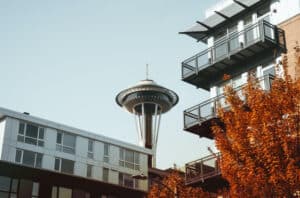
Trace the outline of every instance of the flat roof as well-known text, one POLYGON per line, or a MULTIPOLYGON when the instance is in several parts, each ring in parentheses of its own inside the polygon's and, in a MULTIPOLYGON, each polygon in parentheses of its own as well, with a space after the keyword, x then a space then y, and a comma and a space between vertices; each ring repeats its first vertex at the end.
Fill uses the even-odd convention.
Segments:
POLYGON ((153 150, 149 149, 122 141, 108 137, 88 131, 80 129, 63 124, 45 119, 23 113, 18 112, 1 107, 0 108, 0 119, 7 117, 9 117, 34 123, 41 125, 45 127, 72 133, 76 135, 77 135, 91 139, 97 140, 106 143, 120 147, 122 147, 126 148, 146 154, 153 154, 153 150))

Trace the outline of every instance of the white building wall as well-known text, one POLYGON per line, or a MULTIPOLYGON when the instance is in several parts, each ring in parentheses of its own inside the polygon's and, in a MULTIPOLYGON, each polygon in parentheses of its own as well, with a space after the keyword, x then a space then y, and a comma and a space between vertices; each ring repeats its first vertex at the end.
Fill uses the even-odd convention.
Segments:
POLYGON ((2 160, 2 151, 4 140, 5 128, 6 124, 6 120, 4 119, 5 120, 1 120, 0 123, 0 157, 2 160))
POLYGON ((271 19, 272 19, 271 22, 276 25, 281 23, 290 18, 300 13, 300 0, 283 0, 277 1, 279 0, 273 0, 272 4, 271 5, 271 14, 272 12, 271 19))
MULTIPOLYGON (((90 160, 87 156, 88 148, 88 140, 91 139, 76 134, 76 141, 75 154, 64 153, 56 150, 56 143, 57 131, 58 130, 40 125, 45 128, 44 135, 44 147, 29 144, 17 141, 17 139, 19 128, 19 120, 14 118, 7 117, 0 122, 0 151, 2 150, 1 160, 15 162, 15 156, 17 148, 31 151, 41 153, 43 154, 42 168, 54 171, 55 157, 71 160, 75 162, 74 167, 74 175, 86 177, 87 169, 87 164, 93 165, 92 178, 95 179, 102 180, 103 167, 109 168, 109 183, 119 184, 119 172, 133 175, 142 173, 146 175, 148 171, 147 155, 139 152, 140 154, 140 166, 141 170, 134 170, 119 166, 119 155, 120 147, 116 145, 110 144, 109 157, 109 162, 107 163, 103 161, 104 153, 104 142, 94 139, 94 158, 90 160)), ((139 188, 146 191, 148 185, 146 181, 142 181, 139 188)), ((127 149, 137 152, 131 148, 127 148, 127 149)), ((122 148, 126 149, 123 144, 122 148)))

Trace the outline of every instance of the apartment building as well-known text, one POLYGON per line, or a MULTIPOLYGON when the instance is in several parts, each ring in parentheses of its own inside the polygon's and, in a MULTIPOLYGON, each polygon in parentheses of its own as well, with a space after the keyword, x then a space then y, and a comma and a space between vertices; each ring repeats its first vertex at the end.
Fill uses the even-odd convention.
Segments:
POLYGON ((148 155, 152 154, 151 150, 140 147, 117 140, 62 124, 29 115, 28 113, 21 113, 6 109, 0 107, 0 197, 24 197, 60 198, 83 197, 90 198, 99 197, 144 197, 148 189, 148 185, 147 181, 134 180, 131 176, 142 173, 148 174, 148 155))
MULTIPOLYGON (((230 85, 238 91, 245 85, 250 75, 256 77, 259 81, 263 89, 269 89, 275 75, 283 75, 283 70, 280 66, 282 53, 289 52, 288 56, 293 63, 293 49, 299 39, 300 31, 300 0, 221 0, 216 4, 206 10, 204 19, 196 22, 194 26, 181 33, 189 36, 207 45, 207 48, 182 62, 182 79, 183 81, 203 90, 210 92, 210 98, 196 105, 189 108, 184 111, 184 130, 204 138, 213 139, 213 134, 210 128, 213 122, 220 122, 216 115, 218 103, 223 107, 226 107, 223 86, 230 85), (231 79, 224 81, 223 79, 224 74, 228 74, 231 79), (278 63, 279 67, 275 67, 278 63)), ((219 188, 226 187, 228 184, 221 176, 220 170, 217 161, 219 154, 213 154, 186 164, 186 184, 193 186, 201 186, 209 191, 214 191, 219 188)), ((289 69, 290 74, 295 78, 299 78, 299 69, 292 64, 289 69)))

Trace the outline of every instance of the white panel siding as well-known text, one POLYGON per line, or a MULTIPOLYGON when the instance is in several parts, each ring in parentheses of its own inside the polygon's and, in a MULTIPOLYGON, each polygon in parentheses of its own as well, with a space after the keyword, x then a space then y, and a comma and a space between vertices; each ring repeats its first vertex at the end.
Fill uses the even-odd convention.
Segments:
POLYGON ((87 164, 82 162, 76 161, 74 167, 74 175, 83 176, 81 177, 86 177, 87 168, 87 164))
POLYGON ((0 124, 0 156, 2 160, 2 150, 4 141, 4 137, 5 129, 6 121, 5 119, 1 121, 0 124))
MULTIPOLYGON (((17 140, 19 124, 19 119, 8 117, 0 122, 0 146, 1 160, 7 160, 5 161, 15 162, 16 149, 18 148, 35 152, 43 153, 42 168, 54 171, 55 157, 71 160, 75 162, 74 167, 74 175, 86 177, 87 164, 91 164, 93 167, 92 179, 102 180, 103 167, 109 168, 109 182, 115 184, 119 184, 119 172, 126 173, 131 175, 143 173, 147 175, 148 170, 147 155, 144 153, 139 151, 139 149, 135 149, 131 146, 126 147, 123 143, 120 146, 112 144, 108 142, 110 150, 109 151, 109 163, 103 162, 104 152, 104 141, 91 138, 76 134, 76 143, 75 154, 64 153, 56 150, 56 144, 57 130, 53 128, 42 125, 36 124, 45 128, 44 133, 44 147, 29 144, 22 142, 18 142, 17 140), (119 166, 119 148, 122 147, 140 153, 140 170, 134 170, 119 166), (88 146, 88 139, 94 139, 94 159, 87 158, 88 146)), ((147 181, 141 181, 138 189, 147 190, 147 181)), ((66 131, 64 131, 70 133, 72 132, 66 131)))
POLYGON ((272 4, 271 5, 271 11, 277 11, 272 13, 272 22, 277 25, 296 15, 300 13, 300 1, 298 0, 282 0, 278 2, 277 0, 273 0, 272 4))

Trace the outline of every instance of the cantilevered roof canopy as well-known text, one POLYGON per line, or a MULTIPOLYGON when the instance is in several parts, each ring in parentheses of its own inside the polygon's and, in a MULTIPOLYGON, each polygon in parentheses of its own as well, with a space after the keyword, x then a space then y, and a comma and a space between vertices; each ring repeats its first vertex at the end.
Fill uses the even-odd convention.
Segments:
POLYGON ((209 30, 208 29, 202 25, 201 25, 197 23, 198 24, 196 24, 190 28, 183 32, 180 32, 180 34, 185 34, 190 36, 197 40, 201 40, 202 41, 207 40, 207 33, 205 33, 209 30))
POLYGON ((234 0, 231 4, 219 11, 215 11, 215 14, 212 15, 202 21, 197 21, 197 24, 183 32, 180 32, 180 34, 185 34, 190 36, 194 38, 198 41, 203 41, 201 42, 207 43, 207 39, 210 33, 218 26, 219 26, 230 19, 254 6, 260 2, 264 2, 267 0, 234 0))

